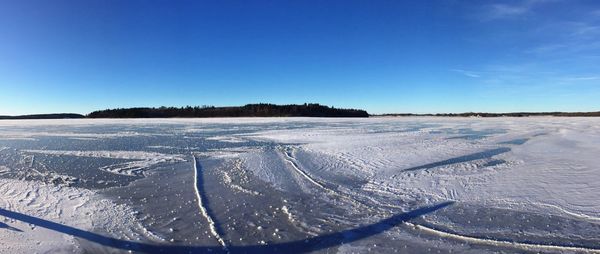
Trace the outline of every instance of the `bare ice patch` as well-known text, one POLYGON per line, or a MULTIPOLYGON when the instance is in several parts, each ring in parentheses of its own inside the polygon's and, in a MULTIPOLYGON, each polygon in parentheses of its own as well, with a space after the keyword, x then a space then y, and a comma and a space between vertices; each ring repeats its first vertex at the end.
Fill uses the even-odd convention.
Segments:
POLYGON ((181 155, 139 151, 74 151, 52 150, 22 150, 24 152, 60 156, 74 156, 85 157, 104 158, 123 159, 132 160, 134 161, 110 165, 99 168, 101 170, 116 174, 135 176, 142 175, 146 169, 152 166, 163 163, 172 163, 185 161, 184 157, 181 155))

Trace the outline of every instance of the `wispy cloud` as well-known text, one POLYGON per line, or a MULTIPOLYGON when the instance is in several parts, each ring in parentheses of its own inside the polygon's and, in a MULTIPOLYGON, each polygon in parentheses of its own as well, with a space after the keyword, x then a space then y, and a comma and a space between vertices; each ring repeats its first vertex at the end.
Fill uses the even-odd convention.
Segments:
POLYGON ((541 34, 547 38, 551 38, 530 47, 524 50, 524 53, 528 53, 543 56, 543 55, 547 56, 553 54, 571 58, 581 56, 582 53, 588 53, 597 51, 600 47, 600 41, 597 40, 600 38, 600 25, 590 21, 582 19, 582 20, 575 22, 571 21, 565 22, 556 21, 545 24, 545 28, 541 28, 541 34))
POLYGON ((536 46, 533 47, 526 50, 525 49, 525 53, 544 54, 546 53, 564 49, 565 48, 569 46, 565 44, 555 43, 550 43, 548 44, 544 44, 536 46))
POLYGON ((503 3, 497 4, 486 5, 483 14, 482 19, 487 21, 501 19, 515 18, 531 13, 537 5, 542 4, 548 2, 552 2, 557 0, 526 0, 528 1, 523 1, 513 4, 507 4, 503 3))
POLYGON ((559 70, 554 70, 548 71, 548 67, 534 61, 535 62, 511 64, 484 66, 481 72, 485 74, 480 81, 485 87, 494 91, 501 91, 506 90, 525 91, 533 93, 551 93, 558 90, 563 91, 567 91, 570 89, 586 87, 597 84, 600 80, 600 76, 592 72, 582 72, 574 73, 570 70, 565 71, 559 70))
POLYGON ((561 9, 568 6, 565 2, 561 5, 554 6, 551 12, 545 13, 541 13, 541 9, 537 20, 527 20, 527 24, 523 23, 524 26, 533 23, 536 24, 525 32, 517 35, 525 41, 522 53, 531 54, 537 57, 552 58, 559 60, 565 60, 598 55, 600 47, 600 16, 596 16, 596 11, 590 11, 588 6, 575 6, 570 10, 571 14, 567 15, 555 15, 553 14, 561 9))
POLYGON ((481 77, 480 73, 472 71, 460 69, 453 69, 450 71, 456 72, 468 77, 475 78, 479 78, 481 77))
POLYGON ((582 76, 580 77, 569 77, 565 78, 566 80, 571 81, 585 81, 596 80, 600 80, 600 76, 582 76))
POLYGON ((530 11, 531 7, 531 5, 524 5, 518 6, 502 4, 495 4, 491 6, 490 5, 489 18, 494 19, 517 16, 524 14, 530 11))
POLYGON ((598 25, 591 24, 586 22, 572 22, 572 31, 571 35, 574 36, 593 36, 600 35, 600 26, 598 25))

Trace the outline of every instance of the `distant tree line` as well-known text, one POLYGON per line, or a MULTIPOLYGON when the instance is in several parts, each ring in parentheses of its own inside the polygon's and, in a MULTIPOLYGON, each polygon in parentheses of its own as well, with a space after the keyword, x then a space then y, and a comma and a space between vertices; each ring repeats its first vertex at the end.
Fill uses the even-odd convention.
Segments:
MULTIPOLYGON (((148 107, 128 108, 111 109, 95 111, 86 116, 79 114, 66 113, 48 114, 23 115, 19 116, 0 116, 0 120, 7 119, 56 119, 79 118, 152 118, 189 117, 368 117, 370 116, 366 111, 357 109, 341 109, 318 104, 282 105, 266 104, 250 104, 238 107, 191 106, 183 107, 166 107, 152 108, 148 107)), ((379 116, 425 116, 448 117, 518 117, 541 116, 584 117, 600 117, 600 111, 596 112, 523 112, 501 113, 470 112, 462 113, 417 114, 409 113, 388 114, 376 115, 379 116)))
POLYGON ((147 118, 198 117, 300 117, 368 117, 369 115, 366 111, 357 109, 343 109, 325 106, 318 104, 305 104, 298 105, 252 104, 238 107, 191 106, 183 107, 164 107, 152 108, 148 107, 126 108, 110 109, 95 111, 86 116, 90 118, 147 118))
POLYGON ((500 113, 467 112, 465 113, 449 113, 427 114, 414 114, 410 113, 388 114, 378 115, 381 116, 426 116, 449 117, 518 117, 541 116, 553 116, 576 117, 596 117, 600 116, 600 112, 522 112, 500 113))
POLYGON ((57 119, 78 118, 85 118, 85 116, 80 114, 66 113, 59 113, 55 114, 37 114, 31 115, 11 116, 0 116, 0 119, 57 119))

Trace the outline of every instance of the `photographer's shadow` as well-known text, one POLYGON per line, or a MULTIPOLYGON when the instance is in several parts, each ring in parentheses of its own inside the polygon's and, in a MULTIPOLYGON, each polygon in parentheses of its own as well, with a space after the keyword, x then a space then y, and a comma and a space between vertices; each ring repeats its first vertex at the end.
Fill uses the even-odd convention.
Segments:
MULTIPOLYGON (((409 212, 398 214, 386 219, 380 221, 376 223, 356 228, 309 238, 302 240, 283 243, 276 243, 264 245, 232 246, 227 246, 227 251, 231 253, 279 253, 286 252, 297 253, 315 251, 329 248, 367 238, 376 235, 392 228, 404 222, 453 204, 453 202, 445 202, 433 206, 429 206, 416 209, 409 212)), ((52 230, 79 238, 105 246, 123 250, 134 251, 149 253, 205 253, 209 252, 213 253, 226 252, 221 246, 185 246, 142 243, 118 239, 79 229, 39 218, 0 208, 0 215, 9 218, 52 230)), ((18 229, 6 225, 0 228, 18 229)))

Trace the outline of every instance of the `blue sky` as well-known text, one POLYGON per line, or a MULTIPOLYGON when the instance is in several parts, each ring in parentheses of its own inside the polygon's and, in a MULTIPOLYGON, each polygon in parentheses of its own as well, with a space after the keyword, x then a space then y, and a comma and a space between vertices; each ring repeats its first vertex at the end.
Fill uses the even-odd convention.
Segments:
POLYGON ((332 106, 363 108, 372 113, 401 112, 417 113, 483 111, 496 112, 521 111, 600 111, 600 2, 595 0, 455 1, 247 1, 148 1, 118 0, 54 1, 4 0, 0 7, 0 115, 58 112, 86 113, 98 109, 139 106, 238 105, 257 102, 286 103, 316 102, 332 106))

